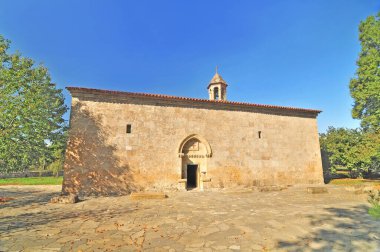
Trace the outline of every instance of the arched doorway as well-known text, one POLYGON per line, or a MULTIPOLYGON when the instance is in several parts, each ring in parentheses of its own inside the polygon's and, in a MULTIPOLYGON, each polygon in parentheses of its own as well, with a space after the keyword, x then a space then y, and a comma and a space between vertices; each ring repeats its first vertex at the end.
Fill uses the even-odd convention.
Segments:
POLYGON ((194 134, 185 138, 181 143, 178 150, 179 156, 181 159, 181 181, 185 181, 185 187, 187 190, 197 188, 203 191, 203 184, 205 180, 207 172, 207 159, 211 157, 212 155, 211 147, 205 139, 198 135, 194 134))

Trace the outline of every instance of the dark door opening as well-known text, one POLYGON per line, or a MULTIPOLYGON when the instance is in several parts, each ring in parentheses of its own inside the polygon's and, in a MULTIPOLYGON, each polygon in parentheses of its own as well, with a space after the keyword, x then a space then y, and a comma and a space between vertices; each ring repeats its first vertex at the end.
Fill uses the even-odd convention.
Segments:
POLYGON ((187 165, 187 188, 196 188, 197 186, 197 175, 198 165, 187 165))

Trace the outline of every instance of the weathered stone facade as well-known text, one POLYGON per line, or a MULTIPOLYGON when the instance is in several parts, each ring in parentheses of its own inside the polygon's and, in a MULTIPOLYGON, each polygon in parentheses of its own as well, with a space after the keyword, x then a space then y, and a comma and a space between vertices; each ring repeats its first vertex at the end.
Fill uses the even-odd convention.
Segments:
POLYGON ((72 98, 71 119, 68 144, 66 154, 63 193, 96 194, 124 194, 138 190, 157 190, 192 187, 204 189, 217 187, 283 185, 306 184, 322 184, 323 179, 316 118, 320 111, 272 106, 209 100, 185 98, 157 95, 122 92, 70 87, 72 98))

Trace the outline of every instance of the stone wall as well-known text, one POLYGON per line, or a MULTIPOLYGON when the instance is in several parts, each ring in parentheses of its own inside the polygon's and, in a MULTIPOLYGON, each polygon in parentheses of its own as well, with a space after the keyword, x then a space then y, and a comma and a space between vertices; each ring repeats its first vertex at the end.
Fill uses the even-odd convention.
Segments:
POLYGON ((89 92, 70 90, 73 96, 72 103, 69 138, 66 154, 63 193, 73 192, 83 194, 124 194, 138 190, 157 190, 177 188, 179 179, 183 178, 184 157, 179 154, 179 147, 189 135, 200 135, 212 149, 212 155, 208 157, 195 156, 191 162, 201 164, 200 169, 204 171, 203 177, 212 180, 203 184, 205 188, 218 187, 308 184, 323 184, 323 179, 316 118, 317 113, 283 109, 261 108, 226 104, 222 102, 204 103, 182 100, 166 99, 129 95, 118 95, 99 92, 89 92), (126 134, 126 124, 132 124, 132 133, 126 134))

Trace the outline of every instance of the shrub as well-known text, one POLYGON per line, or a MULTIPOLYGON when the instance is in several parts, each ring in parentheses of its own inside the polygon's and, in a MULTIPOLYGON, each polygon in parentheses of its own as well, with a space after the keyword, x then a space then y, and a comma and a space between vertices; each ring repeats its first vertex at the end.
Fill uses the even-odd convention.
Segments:
POLYGON ((59 172, 63 170, 63 160, 59 159, 57 160, 56 160, 47 166, 47 170, 53 172, 54 176, 58 176, 59 172))
POLYGON ((380 219, 380 190, 376 190, 378 191, 370 191, 368 195, 368 201, 371 205, 371 207, 368 212, 370 215, 376 219, 380 219))

